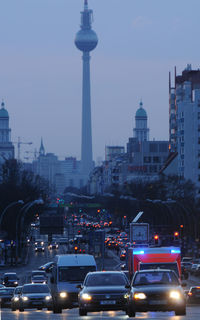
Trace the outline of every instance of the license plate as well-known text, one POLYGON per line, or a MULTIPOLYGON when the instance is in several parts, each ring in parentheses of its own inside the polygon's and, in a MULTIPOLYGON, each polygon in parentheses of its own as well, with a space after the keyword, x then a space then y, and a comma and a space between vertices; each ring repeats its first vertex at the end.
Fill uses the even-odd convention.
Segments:
POLYGON ((116 301, 112 300, 108 301, 110 300, 105 300, 107 301, 100 301, 100 304, 103 305, 112 305, 116 304, 116 301))
POLYGON ((167 301, 165 300, 150 300, 149 303, 151 305, 166 305, 167 303, 167 301))
POLYGON ((33 305, 41 305, 43 303, 41 302, 37 301, 39 302, 32 302, 33 305))

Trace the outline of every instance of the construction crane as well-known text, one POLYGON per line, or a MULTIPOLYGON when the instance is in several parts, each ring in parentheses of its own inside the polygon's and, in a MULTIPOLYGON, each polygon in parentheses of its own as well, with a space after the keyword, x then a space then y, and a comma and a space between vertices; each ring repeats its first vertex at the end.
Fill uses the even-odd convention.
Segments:
POLYGON ((21 144, 23 144, 30 145, 34 143, 32 142, 22 142, 20 139, 20 137, 18 137, 18 141, 16 142, 12 142, 15 144, 17 144, 18 154, 17 158, 19 162, 20 160, 20 150, 21 144))
POLYGON ((30 160, 29 154, 33 154, 34 156, 35 157, 31 159, 36 160, 37 158, 38 155, 39 157, 40 152, 35 149, 35 151, 25 151, 25 152, 27 155, 28 156, 23 158, 28 160, 29 158, 30 160))

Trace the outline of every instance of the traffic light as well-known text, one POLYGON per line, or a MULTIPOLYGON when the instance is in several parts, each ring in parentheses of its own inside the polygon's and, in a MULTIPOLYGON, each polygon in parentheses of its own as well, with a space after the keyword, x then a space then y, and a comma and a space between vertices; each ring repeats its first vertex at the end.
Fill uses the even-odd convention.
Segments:
POLYGON ((101 210, 99 209, 98 208, 97 213, 100 213, 101 210))
POLYGON ((78 249, 78 247, 76 245, 74 248, 74 252, 77 253, 78 249))
POLYGON ((179 240, 179 232, 175 231, 174 234, 174 240, 179 240))
POLYGON ((159 241, 159 237, 156 233, 156 235, 154 235, 154 244, 157 245, 158 245, 159 241))

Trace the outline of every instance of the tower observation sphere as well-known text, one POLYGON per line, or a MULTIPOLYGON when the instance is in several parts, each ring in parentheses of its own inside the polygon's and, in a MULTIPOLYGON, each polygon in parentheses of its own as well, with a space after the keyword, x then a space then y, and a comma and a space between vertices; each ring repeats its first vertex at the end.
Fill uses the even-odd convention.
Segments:
POLYGON ((96 47, 98 42, 98 38, 96 34, 92 29, 91 27, 93 18, 93 14, 92 10, 88 9, 88 4, 86 0, 84 6, 84 10, 85 11, 81 12, 81 29, 76 35, 75 40, 75 44, 78 49, 84 52, 88 52, 94 50, 96 47))

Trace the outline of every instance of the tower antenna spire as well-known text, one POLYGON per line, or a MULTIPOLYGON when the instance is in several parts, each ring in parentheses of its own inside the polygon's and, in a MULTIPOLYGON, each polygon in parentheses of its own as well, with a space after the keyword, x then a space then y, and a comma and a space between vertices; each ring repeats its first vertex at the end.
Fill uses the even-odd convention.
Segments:
POLYGON ((84 0, 84 8, 86 8, 87 10, 88 6, 88 0, 84 0))

